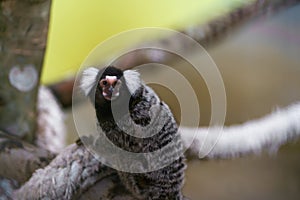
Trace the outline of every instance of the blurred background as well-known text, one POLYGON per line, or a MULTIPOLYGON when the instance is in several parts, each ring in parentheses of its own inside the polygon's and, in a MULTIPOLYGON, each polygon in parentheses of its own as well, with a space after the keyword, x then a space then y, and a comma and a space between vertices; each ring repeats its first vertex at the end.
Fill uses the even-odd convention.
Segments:
POLYGON ((200 1, 194 0, 189 0, 185 2, 178 0, 166 0, 162 2, 158 0, 151 1, 146 3, 138 0, 131 0, 130 3, 123 1, 101 1, 93 0, 88 3, 84 1, 77 1, 67 0, 61 1, 57 0, 53 0, 51 7, 50 25, 49 29, 47 49, 45 57, 42 79, 44 83, 51 83, 75 74, 77 70, 89 53, 100 43, 112 36, 131 29, 147 27, 155 27, 172 28, 177 30, 192 26, 196 24, 204 23, 231 10, 247 2, 253 2, 253 0, 248 1, 234 0, 204 0, 200 1))
MULTIPOLYGON (((278 107, 284 107, 300 100, 300 4, 279 11, 270 15, 260 15, 245 22, 221 40, 206 48, 209 54, 217 65, 223 78, 227 97, 227 106, 226 125, 237 124, 261 117, 273 111, 278 107)), ((47 85, 52 85, 58 82, 72 78, 76 73, 84 59, 99 43, 116 34, 131 29, 152 26, 184 30, 197 24, 204 24, 215 18, 222 19, 228 12, 237 8, 243 1, 239 0, 187 1, 152 1, 148 3, 140 1, 90 1, 92 2, 66 0, 62 1, 53 0, 47 48, 42 77, 42 82, 47 85)), ((192 199, 230 200, 251 199, 277 200, 286 199, 299 199, 300 193, 300 140, 283 146, 277 153, 262 152, 262 154, 229 160, 189 161, 188 166, 184 194, 192 199)), ((193 77, 193 71, 190 65, 184 61, 173 62, 172 67, 185 71, 196 91, 201 113, 200 125, 205 126, 209 125, 211 107, 210 96, 204 81, 201 77, 193 77)), ((166 88, 155 85, 154 88, 163 100, 168 103, 178 120, 180 116, 180 106, 175 95, 166 88)), ((90 107, 87 101, 80 101, 73 105, 73 110, 81 114, 82 120, 95 118, 94 112, 90 107)), ((74 123, 71 108, 64 108, 68 130, 68 143, 72 143, 78 138, 74 123)), ((152 69, 147 72, 158 77, 161 73, 157 69, 152 69)), ((201 56, 191 52, 191 56, 197 57, 201 66, 201 56)), ((89 122, 94 123, 95 119, 89 122)))

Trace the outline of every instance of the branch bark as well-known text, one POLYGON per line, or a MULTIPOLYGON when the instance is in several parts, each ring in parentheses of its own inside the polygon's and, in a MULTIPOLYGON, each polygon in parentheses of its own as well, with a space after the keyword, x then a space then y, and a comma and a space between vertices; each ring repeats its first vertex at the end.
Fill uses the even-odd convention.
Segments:
POLYGON ((46 43, 50 6, 51 0, 35 1, 2 0, 0 3, 0 87, 0 129, 8 133, 19 137, 31 143, 34 141, 36 129, 37 116, 36 107, 37 95, 40 76, 46 43))
POLYGON ((71 200, 72 199, 121 199, 134 199, 128 192, 126 192, 118 179, 117 172, 114 170, 104 165, 100 162, 82 145, 73 144, 68 147, 60 154, 45 168, 37 170, 33 175, 30 180, 14 193, 14 199, 23 200, 57 199, 71 200), (123 188, 120 190, 117 188, 123 188))
POLYGON ((54 154, 53 154, 46 150, 41 148, 36 147, 30 144, 20 140, 17 138, 4 133, 0 131, 0 177, 3 177, 16 180, 17 182, 22 184, 30 178, 33 172, 37 169, 44 167, 49 164, 50 161, 54 158, 54 154))

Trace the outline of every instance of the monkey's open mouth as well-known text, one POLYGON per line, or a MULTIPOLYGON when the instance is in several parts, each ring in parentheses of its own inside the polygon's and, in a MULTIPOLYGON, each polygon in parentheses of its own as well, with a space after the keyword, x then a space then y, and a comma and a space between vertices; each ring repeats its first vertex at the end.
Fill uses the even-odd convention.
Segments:
POLYGON ((106 90, 102 92, 103 97, 107 100, 111 100, 110 101, 115 99, 119 96, 119 92, 117 88, 116 91, 113 89, 115 88, 107 90, 106 90))

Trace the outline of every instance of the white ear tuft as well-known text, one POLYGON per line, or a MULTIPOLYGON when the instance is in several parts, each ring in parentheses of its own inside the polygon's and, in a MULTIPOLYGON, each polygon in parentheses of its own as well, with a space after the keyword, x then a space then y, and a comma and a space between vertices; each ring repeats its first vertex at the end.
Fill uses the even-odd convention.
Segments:
POLYGON ((140 75, 137 71, 133 70, 127 70, 123 72, 125 81, 130 93, 133 94, 141 87, 142 83, 140 79, 140 75))
POLYGON ((89 94, 96 83, 97 76, 99 72, 99 69, 93 67, 89 67, 91 68, 88 68, 83 71, 81 80, 80 85, 81 90, 83 91, 86 96, 89 94))

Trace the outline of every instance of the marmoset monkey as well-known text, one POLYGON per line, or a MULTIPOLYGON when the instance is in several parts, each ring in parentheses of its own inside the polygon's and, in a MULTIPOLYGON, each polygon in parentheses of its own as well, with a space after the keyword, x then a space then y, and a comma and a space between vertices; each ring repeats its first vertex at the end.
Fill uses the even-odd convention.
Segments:
POLYGON ((184 179, 185 161, 182 149, 183 147, 176 122, 168 106, 163 102, 159 98, 153 90, 142 82, 139 72, 132 70, 127 70, 123 71, 113 66, 109 66, 103 69, 89 68, 84 70, 81 82, 81 88, 93 103, 96 113, 99 128, 112 143, 123 150, 134 153, 145 153, 140 163, 131 163, 130 159, 116 157, 117 161, 130 165, 138 165, 144 173, 134 173, 119 171, 118 174, 125 187, 138 199, 145 200, 179 200, 184 199, 181 191, 184 179), (147 153, 158 151, 163 149, 156 162, 149 162, 149 158, 147 153), (118 111, 115 114, 113 110, 118 111), (147 169, 149 169, 156 169, 153 171, 147 169))

